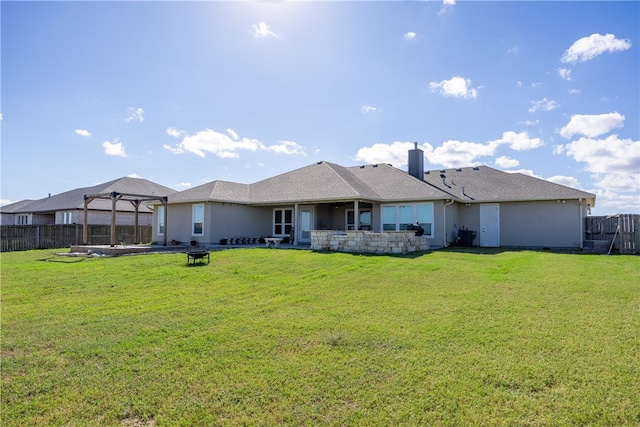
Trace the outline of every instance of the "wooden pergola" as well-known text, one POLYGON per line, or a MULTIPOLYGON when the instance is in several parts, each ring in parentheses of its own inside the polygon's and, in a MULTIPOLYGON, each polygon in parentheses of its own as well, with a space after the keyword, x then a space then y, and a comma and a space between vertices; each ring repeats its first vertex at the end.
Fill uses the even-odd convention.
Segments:
POLYGON ((116 244, 116 205, 118 201, 128 201, 135 207, 135 218, 134 229, 136 244, 139 243, 140 238, 139 231, 139 207, 141 203, 151 201, 158 201, 162 203, 164 207, 164 220, 165 228, 163 245, 166 246, 167 242, 167 235, 166 231, 167 221, 167 211, 168 197, 164 196, 143 195, 128 193, 113 192, 109 193, 104 193, 84 195, 84 210, 83 233, 83 244, 88 245, 88 206, 94 199, 104 199, 112 201, 111 215, 110 244, 113 248, 116 244))

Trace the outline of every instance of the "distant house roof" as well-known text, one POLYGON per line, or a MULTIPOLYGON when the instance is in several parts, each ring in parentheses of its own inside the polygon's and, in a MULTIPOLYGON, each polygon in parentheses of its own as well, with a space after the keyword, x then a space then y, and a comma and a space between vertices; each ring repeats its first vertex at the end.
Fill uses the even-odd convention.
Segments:
POLYGON ((208 200, 249 204, 267 204, 316 202, 359 199, 380 202, 411 200, 444 199, 451 196, 426 184, 403 171, 386 164, 346 167, 323 161, 251 184, 239 184, 222 181, 215 181, 170 195, 169 203, 191 202, 208 200))
MULTIPOLYGON (((47 213, 66 210, 71 210, 84 209, 84 196, 89 195, 115 192, 145 195, 164 196, 169 196, 177 191, 144 179, 127 177, 117 179, 91 187, 79 188, 28 203, 13 212, 14 213, 47 213)), ((92 210, 111 210, 111 200, 106 200, 96 199, 88 206, 92 210)), ((131 203, 121 202, 117 204, 117 211, 134 211, 135 209, 131 203)), ((140 212, 151 212, 144 202, 139 209, 140 212)))
POLYGON ((30 204, 34 202, 34 200, 27 199, 20 201, 0 207, 0 212, 5 213, 11 214, 16 213, 23 212, 23 208, 30 204))
POLYGON ((591 206, 595 206, 595 195, 591 193, 558 184, 542 179, 519 173, 510 173, 484 166, 454 169, 438 170, 427 171, 424 175, 425 181, 435 187, 464 202, 491 202, 537 200, 576 199, 591 199, 591 206))

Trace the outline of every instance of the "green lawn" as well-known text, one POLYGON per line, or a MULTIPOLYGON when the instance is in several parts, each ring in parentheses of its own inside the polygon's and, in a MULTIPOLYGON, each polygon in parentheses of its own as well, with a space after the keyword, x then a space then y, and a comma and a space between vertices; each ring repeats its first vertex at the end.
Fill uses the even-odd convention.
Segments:
POLYGON ((262 248, 229 250, 212 253, 210 265, 187 267, 184 254, 158 254, 102 258, 75 258, 55 256, 53 250, 1 254, 2 340, 1 422, 2 426, 327 425, 369 425, 640 426, 640 257, 522 251, 465 251, 445 250, 405 257, 356 255, 262 248))

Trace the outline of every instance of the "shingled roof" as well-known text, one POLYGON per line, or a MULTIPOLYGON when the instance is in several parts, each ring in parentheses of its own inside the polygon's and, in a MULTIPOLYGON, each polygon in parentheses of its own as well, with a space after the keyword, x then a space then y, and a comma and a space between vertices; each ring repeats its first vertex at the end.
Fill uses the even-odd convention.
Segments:
MULTIPOLYGON (((177 192, 174 190, 144 179, 127 177, 117 179, 91 187, 79 188, 55 195, 34 201, 13 212, 14 213, 43 213, 70 210, 84 209, 84 195, 90 195, 117 192, 143 195, 166 196, 177 192)), ((111 200, 96 199, 92 201, 89 207, 93 210, 111 210, 111 200)), ((131 203, 121 203, 117 204, 117 211, 134 211, 135 209, 131 203)), ((151 212, 143 202, 138 210, 141 212, 151 212)))
POLYGON ((595 195, 591 193, 558 184, 542 179, 519 173, 510 173, 484 166, 463 168, 427 171, 424 175, 425 181, 435 187, 464 202, 495 202, 537 200, 577 199, 591 199, 590 206, 595 206, 595 195))
POLYGON ((315 203, 357 199, 377 202, 444 199, 451 196, 411 176, 403 171, 386 164, 346 167, 323 161, 251 184, 239 184, 222 181, 216 181, 174 194, 169 197, 169 203, 201 201, 212 201, 233 202, 247 204, 315 203))

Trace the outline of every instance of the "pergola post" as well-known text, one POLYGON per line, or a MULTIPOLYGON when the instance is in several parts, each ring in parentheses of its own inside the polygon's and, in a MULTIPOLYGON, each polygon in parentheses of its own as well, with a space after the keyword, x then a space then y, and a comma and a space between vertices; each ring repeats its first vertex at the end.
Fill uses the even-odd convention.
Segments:
POLYGON ((83 230, 83 244, 86 245, 88 244, 88 205, 91 201, 90 198, 85 195, 84 198, 84 209, 83 230))
POLYGON ((130 200, 130 203, 134 206, 135 210, 134 225, 134 244, 139 244, 141 239, 139 234, 139 206, 141 202, 142 201, 136 200, 130 200))

